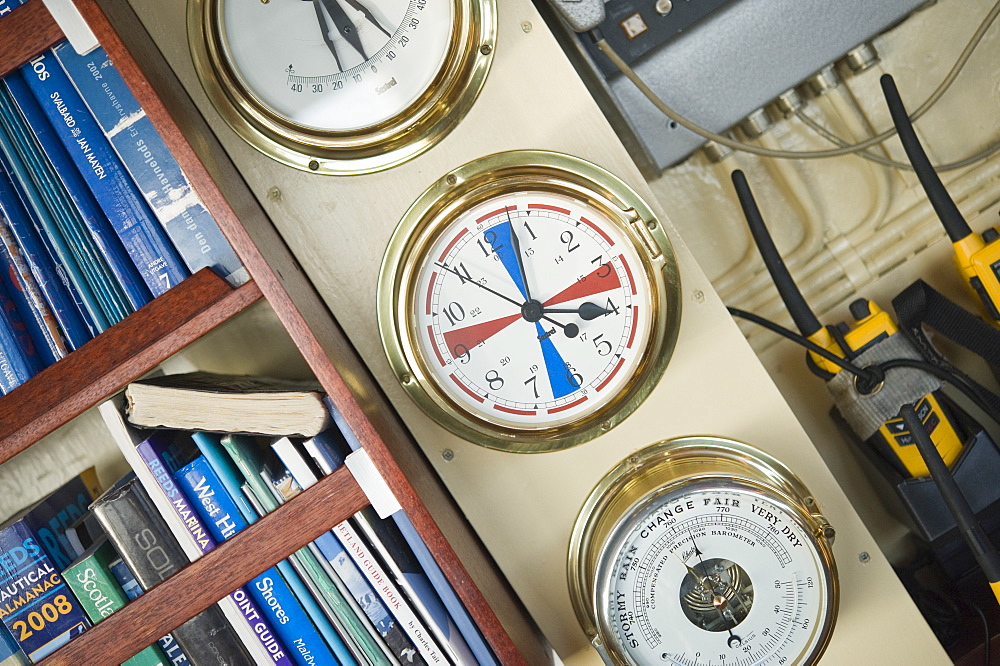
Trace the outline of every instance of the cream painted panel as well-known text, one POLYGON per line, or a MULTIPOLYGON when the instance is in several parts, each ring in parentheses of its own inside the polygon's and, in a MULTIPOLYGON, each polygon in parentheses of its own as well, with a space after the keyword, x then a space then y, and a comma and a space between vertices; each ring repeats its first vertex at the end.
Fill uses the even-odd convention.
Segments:
POLYGON ((575 664, 600 663, 574 619, 564 578, 568 536, 580 504, 604 472, 635 450, 664 438, 709 433, 743 440, 769 451, 800 474, 839 533, 834 551, 840 567, 843 594, 840 618, 825 664, 865 664, 889 644, 894 654, 879 656, 879 664, 949 663, 945 654, 910 601, 870 535, 675 231, 668 226, 679 259, 684 293, 684 314, 675 355, 658 387, 634 415, 602 438, 564 452, 524 456, 489 451, 464 442, 429 421, 405 396, 390 373, 379 342, 375 314, 375 290, 382 251, 396 223, 411 202, 438 176, 473 158, 501 150, 529 148, 558 150, 590 159, 625 179, 656 207, 651 192, 529 2, 525 0, 500 0, 500 25, 494 65, 481 96, 467 118, 440 145, 413 161, 386 173, 346 178, 321 177, 282 167, 240 142, 210 109, 193 73, 186 47, 182 4, 135 2, 135 8, 327 302, 525 604, 560 656, 575 664), (858 559, 863 551, 873 556, 865 566, 858 559))

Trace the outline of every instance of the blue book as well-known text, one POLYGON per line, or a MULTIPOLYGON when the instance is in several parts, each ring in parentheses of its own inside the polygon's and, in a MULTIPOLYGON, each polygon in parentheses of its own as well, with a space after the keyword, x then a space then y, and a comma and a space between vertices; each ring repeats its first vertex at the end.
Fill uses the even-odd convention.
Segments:
POLYGON ((19 246, 2 212, 0 212, 0 267, 5 267, 5 284, 13 295, 22 319, 27 322, 34 339, 42 351, 43 360, 51 363, 66 356, 72 349, 68 344, 51 309, 35 279, 30 267, 19 246))
MULTIPOLYGON (((403 510, 397 510, 390 517, 406 541, 447 611, 451 619, 478 663, 484 666, 498 666, 498 661, 435 559, 403 510)), ((362 445, 328 395, 323 398, 337 428, 330 428, 305 443, 307 448, 326 475, 342 465, 348 452, 360 450, 362 445)))
MULTIPOLYGON (((334 659, 317 630, 277 569, 272 567, 247 583, 246 588, 259 606, 269 612, 275 632, 283 645, 292 649, 287 652, 296 663, 302 666, 334 659)), ((175 480, 197 511, 203 523, 218 543, 245 529, 249 525, 236 503, 229 495, 214 469, 202 455, 175 472, 175 480)))
POLYGON ((10 176, 2 153, 0 153, 0 211, 5 219, 5 225, 17 243, 22 255, 60 328, 67 343, 73 349, 78 349, 95 335, 92 325, 88 323, 82 303, 74 296, 75 292, 61 264, 56 268, 56 254, 40 231, 40 224, 36 223, 33 215, 24 205, 10 176))
POLYGON ((1 283, 0 285, 0 394, 6 394, 35 375, 42 367, 41 360, 25 325, 18 314, 15 304, 1 283))
POLYGON ((108 217, 97 201, 50 121, 30 90, 20 71, 13 72, 4 79, 7 90, 51 164, 54 174, 65 190, 67 214, 83 240, 89 244, 97 258, 97 267, 109 283, 117 287, 115 294, 128 314, 151 301, 152 295, 129 256, 123 242, 109 222, 108 217))
MULTIPOLYGON (((263 513, 250 503, 243 490, 243 485, 251 482, 247 475, 256 474, 248 457, 242 455, 243 451, 237 452, 237 446, 230 452, 214 433, 193 432, 192 436, 199 449, 215 470, 228 495, 235 500, 240 511, 247 511, 242 515, 248 524, 256 522, 263 513)), ((328 618, 313 597, 297 572, 286 559, 276 565, 329 647, 340 663, 348 665, 357 663, 328 618)), ((296 557, 307 549, 303 549, 291 557, 296 557)), ((231 436, 227 436, 227 441, 232 442, 231 436)), ((260 477, 254 477, 255 484, 260 477)))
MULTIPOLYGON (((129 599, 133 600, 142 595, 144 591, 124 562, 119 557, 109 565, 109 569, 129 599)), ((190 666, 190 662, 170 633, 156 641, 173 666, 190 666)))
POLYGON ((235 286, 247 282, 249 275, 215 221, 200 199, 186 176, 103 48, 99 47, 84 56, 79 55, 67 41, 52 49, 55 55, 89 107, 94 117, 109 140, 192 273, 208 266, 235 286))
MULTIPOLYGON (((26 181, 30 181, 71 249, 77 257, 77 262, 95 295, 112 321, 116 321, 127 315, 129 311, 120 295, 120 287, 110 279, 106 263, 87 234, 72 205, 63 183, 24 114, 11 97, 8 81, 16 81, 19 75, 15 74, 4 78, 4 85, 0 85, 0 118, 27 173, 26 181)), ((35 116, 43 115, 36 110, 35 116)))
POLYGON ((80 245, 66 238, 60 222, 49 209, 44 191, 37 186, 32 174, 36 172, 24 161, 18 146, 8 133, 8 124, 0 113, 0 152, 3 158, 3 165, 9 176, 15 190, 26 210, 30 211, 39 231, 57 262, 61 266, 90 325, 94 335, 105 330, 111 325, 104 305, 91 286, 93 275, 85 270, 80 245))
MULTIPOLYGON (((154 476, 161 490, 167 497, 173 509, 202 553, 212 550, 216 545, 216 541, 199 516, 195 507, 175 480, 179 460, 184 460, 183 445, 173 434, 155 432, 136 447, 138 452, 154 476)), ((229 594, 267 653, 274 657, 273 647, 276 643, 273 637, 273 632, 256 602, 249 598, 242 587, 229 594), (262 632, 255 630, 260 623, 262 632)), ((280 666, 293 666, 288 658, 281 656, 273 661, 280 666)))
POLYGON ((78 503, 81 477, 76 477, 40 501, 16 514, 0 527, 0 572, 0 618, 25 654, 33 661, 38 661, 53 652, 91 625, 84 611, 80 606, 33 526, 57 524, 61 513, 78 503))
POLYGON ((185 278, 189 273, 160 225, 153 217, 145 201, 67 75, 55 59, 43 54, 36 57, 21 68, 27 83, 83 177, 123 243, 131 259, 154 296, 158 296, 185 278))

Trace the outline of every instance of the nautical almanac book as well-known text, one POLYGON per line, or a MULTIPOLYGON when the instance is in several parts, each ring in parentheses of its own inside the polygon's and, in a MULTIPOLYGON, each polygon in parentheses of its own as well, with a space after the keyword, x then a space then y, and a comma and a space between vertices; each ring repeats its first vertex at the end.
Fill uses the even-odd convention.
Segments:
POLYGON ((152 215, 144 199, 76 90, 55 58, 44 54, 35 57, 21 68, 25 79, 115 230, 121 238, 132 261, 154 296, 158 296, 185 278, 189 273, 158 221, 152 215))
POLYGON ((96 481, 92 469, 75 477, 40 501, 16 514, 0 527, 0 617, 29 659, 36 662, 59 648, 90 625, 85 613, 62 577, 53 557, 46 551, 50 547, 61 553, 62 548, 55 534, 61 524, 72 522, 71 514, 81 501, 88 502, 92 492, 85 479, 96 481), (39 536, 38 528, 52 530, 39 536))
POLYGON ((249 275, 173 156, 103 48, 99 47, 84 56, 79 55, 67 41, 53 48, 53 52, 87 104, 104 133, 109 140, 192 273, 207 266, 236 287, 249 280, 249 275))
MULTIPOLYGON (((91 621, 95 625, 105 618, 126 605, 129 599, 111 573, 109 566, 118 556, 112 545, 105 537, 96 542, 68 567, 63 572, 63 577, 72 590, 91 621)), ((157 646, 151 645, 124 662, 123 666, 170 666, 170 662, 157 646)))
MULTIPOLYGON (((296 664, 303 666, 330 661, 334 659, 314 625, 304 611, 277 568, 272 567, 250 581, 245 587, 272 621, 274 631, 296 664)), ((221 542, 249 526, 236 504, 229 495, 215 471, 202 454, 177 471, 174 476, 178 484, 196 510, 216 542, 221 542)))
MULTIPOLYGON (((109 539, 141 586, 148 590, 187 564, 188 559, 136 478, 121 486, 108 491, 96 500, 91 508, 100 521, 109 539)), ((171 632, 193 666, 252 666, 255 662, 216 604, 212 605, 171 632)))

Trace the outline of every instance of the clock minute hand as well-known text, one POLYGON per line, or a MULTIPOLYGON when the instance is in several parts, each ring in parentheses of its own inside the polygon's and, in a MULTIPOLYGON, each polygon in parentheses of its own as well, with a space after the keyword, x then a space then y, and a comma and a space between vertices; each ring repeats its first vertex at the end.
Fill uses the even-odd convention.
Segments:
POLYGON ((527 301, 532 301, 531 297, 521 252, 519 240, 511 220, 509 211, 508 209, 507 214, 510 232, 512 248, 514 250, 516 263, 524 290, 527 301))

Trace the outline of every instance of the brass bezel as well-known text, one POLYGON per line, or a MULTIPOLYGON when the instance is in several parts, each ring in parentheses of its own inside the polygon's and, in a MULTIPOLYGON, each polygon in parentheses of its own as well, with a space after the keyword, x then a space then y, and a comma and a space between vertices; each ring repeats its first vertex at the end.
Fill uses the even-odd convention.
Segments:
POLYGON ((573 528, 568 553, 567 573, 570 596, 578 621, 590 640, 614 663, 628 666, 631 662, 619 652, 602 608, 597 607, 598 588, 610 579, 600 572, 614 566, 614 546, 624 531, 664 495, 681 488, 700 487, 731 489, 764 496, 785 511, 809 536, 821 563, 829 601, 816 642, 816 648, 806 664, 817 663, 831 639, 839 607, 839 583, 832 549, 833 531, 818 509, 807 487, 782 463, 756 448, 739 441, 709 436, 693 436, 662 441, 645 448, 622 461, 605 475, 584 502, 573 528))
POLYGON ((450 172, 427 189, 405 214, 391 238, 381 266, 377 301, 380 333, 390 366, 406 392, 434 420, 467 440, 486 447, 511 452, 530 453, 562 450, 589 440, 621 423, 650 394, 667 364, 676 340, 680 317, 680 282, 675 258, 667 236, 652 211, 630 187, 604 169, 569 155, 543 151, 510 151, 481 158, 450 172), (437 236, 457 214, 495 195, 528 189, 545 190, 584 200, 606 213, 635 247, 653 292, 647 296, 651 310, 651 332, 639 368, 618 396, 585 418, 552 427, 510 427, 473 414, 449 398, 425 364, 414 337, 410 305, 428 250, 437 236))
POLYGON ((221 20, 221 0, 189 0, 187 16, 189 43, 195 69, 210 100, 227 124, 242 138, 259 151, 283 164, 313 173, 332 175, 346 175, 370 173, 390 168, 415 157, 439 142, 468 112, 482 88, 491 64, 496 40, 496 0, 453 0, 455 15, 450 45, 440 71, 421 96, 398 115, 367 128, 341 132, 321 131, 294 123, 269 110, 243 84, 224 54, 221 20))

